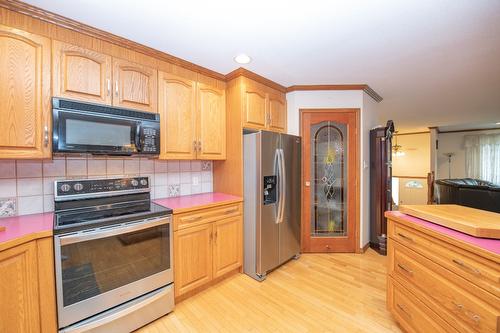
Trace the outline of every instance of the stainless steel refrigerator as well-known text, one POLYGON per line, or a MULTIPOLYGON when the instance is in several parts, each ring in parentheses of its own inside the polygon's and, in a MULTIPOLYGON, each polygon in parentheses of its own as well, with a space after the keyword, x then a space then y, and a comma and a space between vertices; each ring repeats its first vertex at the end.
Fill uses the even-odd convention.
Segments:
POLYGON ((267 273, 292 258, 298 258, 300 250, 301 190, 301 137, 264 131, 244 135, 244 272, 255 279, 261 281, 266 277, 267 273))

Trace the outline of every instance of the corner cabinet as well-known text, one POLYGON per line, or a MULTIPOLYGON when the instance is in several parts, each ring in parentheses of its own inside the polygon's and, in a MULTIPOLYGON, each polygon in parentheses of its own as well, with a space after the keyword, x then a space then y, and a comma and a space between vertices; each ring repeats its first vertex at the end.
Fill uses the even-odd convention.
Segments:
POLYGON ((0 332, 38 332, 47 333, 57 331, 55 290, 52 237, 41 238, 0 251, 0 312, 2 316, 0 323, 0 332))
POLYGON ((174 281, 175 295, 177 299, 183 299, 210 285, 213 280, 222 278, 242 268, 242 203, 232 203, 210 208, 200 209, 180 214, 174 214, 174 281))
POLYGON ((196 81, 159 71, 159 104, 158 108, 161 120, 161 131, 162 135, 160 159, 187 159, 222 160, 226 158, 226 120, 225 91, 196 81))
POLYGON ((266 130, 278 132, 286 132, 286 117, 287 115, 285 94, 281 92, 245 77, 241 81, 242 120, 244 128, 259 130, 266 130))
POLYGON ((131 62, 70 44, 57 41, 52 42, 52 62, 53 94, 55 96, 133 109, 150 112, 157 112, 158 102, 158 83, 157 70, 152 68, 131 62))
POLYGON ((16 29, 0 25, 0 151, 0 159, 47 158, 51 156, 50 130, 51 126, 50 119, 50 73, 51 63, 50 59, 51 49, 50 39, 16 29))

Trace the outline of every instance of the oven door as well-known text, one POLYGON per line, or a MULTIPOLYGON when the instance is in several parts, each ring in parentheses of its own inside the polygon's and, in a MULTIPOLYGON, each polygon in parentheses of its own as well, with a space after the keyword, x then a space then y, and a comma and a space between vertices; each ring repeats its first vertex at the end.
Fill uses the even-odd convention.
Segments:
POLYGON ((62 328, 135 298, 173 282, 172 253, 173 246, 171 216, 132 222, 73 233, 54 236, 55 263, 56 277, 58 315, 59 327, 62 328))
POLYGON ((111 117, 104 115, 98 115, 94 113, 78 112, 66 111, 55 109, 53 111, 53 151, 56 153, 87 153, 100 154, 131 155, 140 151, 140 122, 130 119, 115 116, 111 117))

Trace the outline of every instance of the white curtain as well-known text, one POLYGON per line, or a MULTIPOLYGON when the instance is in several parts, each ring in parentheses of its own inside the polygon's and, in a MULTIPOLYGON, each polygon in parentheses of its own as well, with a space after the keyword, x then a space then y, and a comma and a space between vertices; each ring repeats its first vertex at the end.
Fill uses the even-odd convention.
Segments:
POLYGON ((495 184, 500 184, 500 134, 486 134, 482 135, 473 135, 465 136, 466 177, 488 181, 489 181, 495 184))

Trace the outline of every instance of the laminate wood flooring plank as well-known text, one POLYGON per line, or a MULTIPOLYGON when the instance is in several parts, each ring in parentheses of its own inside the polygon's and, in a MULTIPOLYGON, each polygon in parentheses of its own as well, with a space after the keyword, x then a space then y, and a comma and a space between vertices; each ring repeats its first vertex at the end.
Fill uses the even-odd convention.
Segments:
POLYGON ((237 274, 206 290, 176 305, 175 311, 136 331, 140 333, 175 332, 256 332, 260 333, 273 332, 340 332, 401 332, 399 327, 386 309, 386 258, 369 249, 365 254, 304 254, 297 260, 292 260, 268 275, 266 280, 260 283, 243 274, 237 274))

